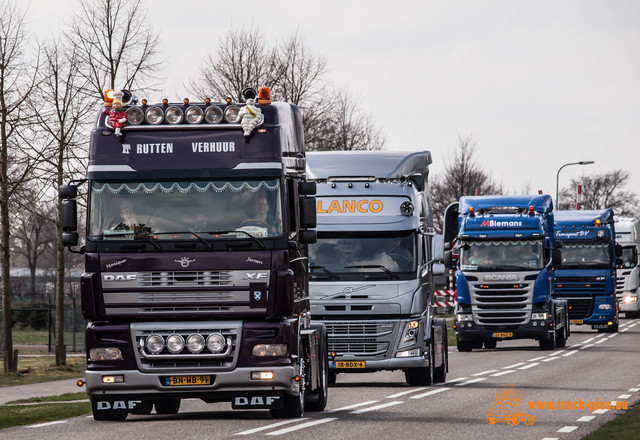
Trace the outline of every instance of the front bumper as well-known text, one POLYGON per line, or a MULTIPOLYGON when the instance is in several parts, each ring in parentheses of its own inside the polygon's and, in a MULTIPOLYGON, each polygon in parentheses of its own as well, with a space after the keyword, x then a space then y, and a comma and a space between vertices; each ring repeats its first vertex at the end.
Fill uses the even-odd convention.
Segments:
POLYGON ((414 368, 429 367, 430 363, 430 357, 428 352, 425 352, 423 356, 419 356, 381 360, 370 360, 365 358, 353 357, 338 357, 333 361, 330 362, 330 370, 337 372, 352 372, 356 373, 361 372, 371 372, 387 370, 394 370, 414 368), (336 362, 346 362, 354 365, 354 368, 336 368, 336 362), (355 367, 360 362, 364 363, 364 368, 355 367))
POLYGON ((527 339, 546 340, 552 337, 553 329, 549 320, 545 321, 532 321, 526 324, 515 327, 498 327, 500 326, 491 327, 483 325, 479 325, 472 321, 459 321, 455 320, 456 330, 459 340, 464 341, 504 340, 517 339, 527 339), (511 333, 511 336, 500 336, 511 333))

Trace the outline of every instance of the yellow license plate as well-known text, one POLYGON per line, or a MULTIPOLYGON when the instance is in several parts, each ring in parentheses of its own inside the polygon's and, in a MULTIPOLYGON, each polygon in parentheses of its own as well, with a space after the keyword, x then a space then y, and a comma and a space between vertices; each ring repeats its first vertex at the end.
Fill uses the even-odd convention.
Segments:
POLYGON ((583 324, 583 320, 581 319, 576 319, 572 320, 569 320, 570 324, 583 324))
POLYGON ((165 386, 179 386, 202 385, 207 385, 211 384, 211 376, 169 376, 165 378, 165 386))
POLYGON ((334 361, 333 366, 334 368, 349 369, 360 369, 365 368, 365 361, 334 361))
POLYGON ((495 338, 509 338, 513 337, 513 333, 511 332, 495 332, 491 335, 495 338))

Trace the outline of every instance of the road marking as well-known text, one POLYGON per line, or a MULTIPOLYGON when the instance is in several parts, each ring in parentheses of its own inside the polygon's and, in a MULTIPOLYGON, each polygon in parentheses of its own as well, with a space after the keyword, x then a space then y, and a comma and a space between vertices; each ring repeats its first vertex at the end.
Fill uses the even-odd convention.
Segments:
POLYGON ((547 356, 540 356, 542 357, 532 358, 534 359, 529 359, 528 362, 534 362, 545 358, 547 356))
POLYGON ((587 344, 595 339, 596 338, 590 338, 584 341, 582 341, 582 344, 587 344))
POLYGON ((553 357, 551 358, 543 359, 543 362, 548 362, 554 360, 559 359, 559 357, 553 357))
POLYGON ((468 379, 468 377, 461 377, 463 378, 459 378, 448 381, 443 384, 444 385, 452 384, 458 382, 463 381, 468 379))
POLYGON ((577 422, 588 422, 596 418, 594 417, 596 416, 584 416, 578 419, 577 418, 577 422))
POLYGON ((491 373, 498 371, 499 370, 488 370, 483 372, 472 374, 472 376, 479 376, 491 373))
POLYGON ((640 388, 631 388, 627 391, 632 392, 636 392, 640 391, 640 388))
POLYGON ((401 397, 405 395, 409 394, 426 390, 428 388, 417 388, 413 389, 388 396, 386 397, 391 399, 401 397))
POLYGON ((434 390, 421 394, 413 396, 412 396, 409 398, 416 399, 417 399, 425 397, 439 393, 445 391, 449 390, 451 388, 440 388, 435 390, 434 390))
POLYGON ((580 348, 582 350, 595 346, 594 345, 594 344, 589 344, 587 345, 580 348))
POLYGON ((33 428, 44 427, 53 425, 58 424, 67 423, 67 421, 53 421, 51 422, 47 422, 33 425, 25 426, 27 428, 33 428))
POLYGON ((620 332, 625 332, 629 330, 631 328, 627 328, 620 330, 620 332))
POLYGON ((606 339, 610 339, 615 337, 619 334, 617 333, 615 333, 611 335, 606 339))
POLYGON ((577 426, 565 426, 557 431, 557 432, 566 433, 570 433, 577 429, 579 427, 577 426))
POLYGON ((603 414, 609 411, 609 409, 600 409, 592 411, 592 414, 603 414))
POLYGON ((336 418, 326 418, 322 419, 315 420, 305 423, 291 427, 265 434, 272 436, 285 434, 291 432, 309 427, 329 422, 339 419, 336 418))
POLYGON ((301 418, 299 419, 287 420, 275 423, 245 431, 234 434, 235 435, 248 435, 256 433, 262 431, 270 429, 284 425, 302 421, 302 420, 306 420, 309 418, 301 418))
POLYGON ((533 363, 517 368, 520 370, 525 370, 536 366, 540 364, 538 363, 533 363))
POLYGON ((363 406, 379 402, 377 400, 375 401, 369 401, 363 402, 340 408, 324 411, 324 413, 330 413, 334 412, 343 411, 363 406))
POLYGON ((516 371, 517 370, 508 370, 494 374, 490 375, 493 377, 496 377, 512 373, 516 371))
POLYGON ((393 401, 395 402, 391 402, 384 404, 377 405, 372 407, 365 408, 358 410, 349 412, 351 413, 349 414, 361 414, 367 412, 385 408, 404 403, 401 401, 393 401))
POLYGON ((510 369, 515 368, 519 366, 524 365, 524 362, 519 362, 521 363, 514 364, 506 367, 502 367, 502 369, 510 369))
POLYGON ((608 335, 604 333, 602 334, 601 334, 597 336, 594 337, 594 339, 601 338, 606 336, 608 335))
POLYGON ((571 350, 573 351, 568 351, 568 352, 562 355, 564 357, 572 355, 578 352, 578 350, 571 350))
POLYGON ((559 438, 544 438, 541 440, 559 440, 559 438))
POLYGON ((623 394, 619 396, 618 395, 617 399, 627 399, 631 397, 631 394, 623 394))
POLYGON ((605 337, 604 339, 600 339, 600 340, 595 342, 595 344, 599 344, 607 341, 607 340, 605 337))
POLYGON ((484 377, 482 378, 478 378, 474 379, 464 382, 456 384, 456 386, 463 386, 475 383, 486 380, 488 378, 484 377))

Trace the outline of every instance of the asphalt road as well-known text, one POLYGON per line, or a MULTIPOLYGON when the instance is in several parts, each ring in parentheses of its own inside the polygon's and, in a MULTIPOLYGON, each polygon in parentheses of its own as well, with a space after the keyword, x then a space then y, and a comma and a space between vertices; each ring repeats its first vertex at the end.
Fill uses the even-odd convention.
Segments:
POLYGON ((565 348, 552 351, 540 351, 535 341, 512 341, 499 343, 496 349, 460 353, 450 348, 450 367, 447 383, 429 387, 408 387, 401 372, 382 372, 370 374, 340 374, 335 385, 330 387, 328 409, 321 413, 307 413, 303 419, 287 420, 272 419, 267 411, 232 411, 229 404, 206 404, 198 400, 184 400, 178 414, 173 416, 130 415, 125 422, 96 422, 90 417, 77 417, 56 422, 0 430, 0 439, 85 439, 101 437, 120 440, 143 439, 302 438, 311 440, 398 439, 578 439, 625 411, 614 407, 626 405, 631 408, 640 398, 640 320, 622 320, 619 334, 599 333, 588 328, 575 326, 565 348), (509 406, 494 406, 496 391, 517 392, 512 401, 522 401, 522 408, 511 407, 513 412, 527 415, 516 426, 500 421, 493 425, 487 422, 487 414, 509 406), (614 402, 611 409, 606 408, 606 402, 614 402))

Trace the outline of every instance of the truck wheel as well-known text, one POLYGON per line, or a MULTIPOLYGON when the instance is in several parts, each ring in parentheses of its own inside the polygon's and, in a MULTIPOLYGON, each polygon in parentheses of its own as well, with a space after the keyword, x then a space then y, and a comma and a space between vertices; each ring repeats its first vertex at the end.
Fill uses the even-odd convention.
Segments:
POLYGON ((97 411, 97 402, 92 402, 92 412, 94 420, 99 421, 124 421, 129 413, 125 412, 113 412, 97 411))
POLYGON ((316 390, 307 394, 305 404, 309 411, 323 411, 326 406, 327 400, 329 379, 328 375, 328 358, 327 340, 326 327, 322 325, 318 327, 320 338, 320 355, 319 360, 320 384, 316 390))
POLYGON ((328 381, 330 385, 332 385, 336 384, 337 380, 337 373, 334 371, 329 371, 328 376, 328 381))
POLYGON ((565 347, 566 345, 566 328, 564 327, 556 331, 556 344, 555 342, 556 347, 561 348, 565 347))
POLYGON ((556 345, 556 334, 557 333, 553 332, 550 339, 543 339, 539 340, 539 346, 541 350, 554 350, 556 345))
POLYGON ((497 346, 497 341, 495 340, 485 340, 484 343, 484 348, 487 349, 495 349, 497 346))
POLYGON ((459 352, 471 352, 473 348, 473 343, 472 343, 468 341, 462 341, 457 337, 456 336, 457 342, 457 348, 459 352))
POLYGON ((432 384, 434 379, 434 349, 433 342, 431 342, 430 347, 430 358, 429 367, 421 367, 408 369, 404 370, 406 382, 411 386, 428 386, 432 384))
POLYGON ((434 368, 433 381, 435 383, 441 383, 446 381, 447 368, 448 360, 448 348, 446 336, 445 332, 444 339, 443 349, 442 356, 442 366, 434 368))
POLYGON ((156 413, 161 415, 176 414, 178 413, 180 407, 181 401, 180 399, 165 399, 161 400, 157 400, 154 404, 156 413))
POLYGON ((298 353, 300 365, 299 366, 299 373, 301 377, 301 380, 299 384, 299 391, 297 395, 291 395, 287 393, 284 393, 283 398, 283 407, 280 409, 270 409, 271 416, 275 418, 300 418, 304 415, 305 403, 305 386, 307 378, 305 377, 306 371, 306 367, 305 363, 308 356, 304 348, 302 341, 300 339, 298 353))

